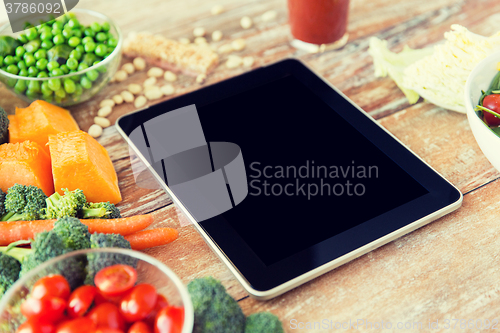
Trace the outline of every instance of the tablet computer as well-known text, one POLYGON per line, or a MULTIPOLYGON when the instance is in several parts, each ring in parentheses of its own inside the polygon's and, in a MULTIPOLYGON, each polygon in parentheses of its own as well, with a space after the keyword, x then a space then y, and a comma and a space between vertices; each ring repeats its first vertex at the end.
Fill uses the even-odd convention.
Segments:
POLYGON ((261 68, 178 97, 122 117, 117 121, 118 130, 172 199, 196 227, 213 250, 229 268, 250 295, 258 299, 272 298, 422 226, 460 206, 463 194, 334 87, 299 61, 289 59, 261 68))

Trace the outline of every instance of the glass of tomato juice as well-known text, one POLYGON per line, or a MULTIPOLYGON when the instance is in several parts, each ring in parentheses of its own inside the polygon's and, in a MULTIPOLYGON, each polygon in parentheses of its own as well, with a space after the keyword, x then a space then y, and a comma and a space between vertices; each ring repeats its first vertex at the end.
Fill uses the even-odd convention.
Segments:
POLYGON ((349 0, 288 0, 289 20, 293 37, 292 46, 301 49, 312 52, 320 52, 326 50, 339 48, 345 45, 348 39, 347 27, 349 4, 349 0))

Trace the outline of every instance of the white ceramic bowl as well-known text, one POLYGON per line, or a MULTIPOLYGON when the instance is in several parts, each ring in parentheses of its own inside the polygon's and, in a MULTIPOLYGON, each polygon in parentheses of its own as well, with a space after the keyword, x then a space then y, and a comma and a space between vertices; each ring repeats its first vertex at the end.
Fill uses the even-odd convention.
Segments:
POLYGON ((498 72, 497 65, 500 61, 500 49, 480 62, 474 69, 469 76, 466 83, 464 96, 467 115, 470 126, 474 136, 480 148, 487 158, 496 169, 500 172, 500 139, 479 117, 474 109, 478 103, 482 94, 481 90, 487 91, 494 77, 498 72))

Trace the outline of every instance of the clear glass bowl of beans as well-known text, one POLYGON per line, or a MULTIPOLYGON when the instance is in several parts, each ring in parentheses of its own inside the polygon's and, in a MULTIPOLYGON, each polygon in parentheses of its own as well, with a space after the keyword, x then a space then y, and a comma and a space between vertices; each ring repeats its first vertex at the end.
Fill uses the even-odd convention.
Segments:
POLYGON ((27 102, 41 99, 59 106, 68 106, 77 104, 88 100, 102 89, 114 75, 121 61, 121 51, 123 39, 120 29, 106 16, 100 13, 84 9, 75 9, 65 15, 36 27, 32 27, 19 33, 13 34, 8 23, 0 28, 0 81, 4 83, 8 89, 27 102))

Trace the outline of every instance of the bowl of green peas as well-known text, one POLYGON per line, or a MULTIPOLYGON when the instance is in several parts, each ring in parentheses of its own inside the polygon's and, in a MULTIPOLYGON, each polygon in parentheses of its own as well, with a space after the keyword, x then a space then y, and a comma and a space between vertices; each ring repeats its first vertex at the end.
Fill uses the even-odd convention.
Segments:
POLYGON ((28 102, 41 99, 53 104, 61 106, 71 106, 88 100, 102 89, 114 75, 121 61, 122 35, 120 30, 106 15, 85 9, 73 9, 72 11, 56 19, 28 29, 16 34, 11 33, 9 23, 0 28, 0 79, 11 91, 24 100, 28 102))

